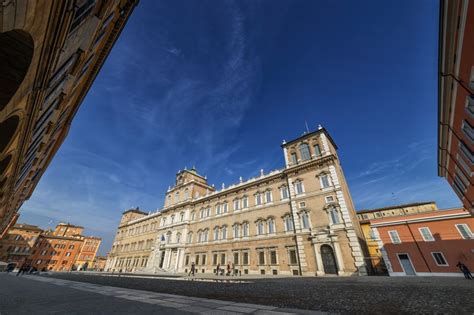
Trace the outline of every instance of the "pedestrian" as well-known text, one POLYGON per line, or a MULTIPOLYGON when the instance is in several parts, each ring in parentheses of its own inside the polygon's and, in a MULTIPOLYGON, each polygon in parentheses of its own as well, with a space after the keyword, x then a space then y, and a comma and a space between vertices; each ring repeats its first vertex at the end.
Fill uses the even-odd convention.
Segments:
POLYGON ((17 276, 21 275, 23 271, 24 265, 20 266, 18 271, 16 275, 17 276))
POLYGON ((469 279, 469 280, 473 279, 473 277, 470 271, 466 265, 460 262, 457 263, 459 264, 455 265, 463 272, 465 279, 469 279))
POLYGON ((230 276, 231 274, 231 266, 230 262, 228 262, 227 267, 227 276, 230 276))
POLYGON ((220 268, 220 264, 218 264, 217 267, 216 271, 216 275, 219 276, 220 268))
POLYGON ((195 274, 195 264, 196 263, 192 262, 190 271, 188 276, 190 276, 192 274, 193 277, 195 274))
POLYGON ((236 272, 234 263, 231 264, 232 276, 235 276, 236 272))

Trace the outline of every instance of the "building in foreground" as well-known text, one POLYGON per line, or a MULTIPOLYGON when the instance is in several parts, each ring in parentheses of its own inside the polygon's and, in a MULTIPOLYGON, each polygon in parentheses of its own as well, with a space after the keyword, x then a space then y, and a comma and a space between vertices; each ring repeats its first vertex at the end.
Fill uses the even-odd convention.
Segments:
POLYGON ((463 276, 457 265, 458 261, 464 263, 470 270, 474 270, 474 238, 472 231, 474 224, 474 219, 469 212, 464 209, 451 209, 413 214, 402 217, 388 217, 369 221, 378 244, 390 276, 405 276, 409 275, 428 276, 463 276))
POLYGON ((219 264, 223 268, 228 264, 233 264, 235 271, 244 274, 326 275, 330 274, 347 275, 366 274, 363 249, 360 242, 363 237, 337 153, 337 147, 326 130, 321 127, 317 130, 282 144, 285 168, 265 174, 261 171, 260 176, 225 187, 218 191, 193 169, 178 172, 175 185, 166 192, 164 208, 155 213, 149 214, 134 209, 124 212, 106 266, 106 270, 128 272, 140 271, 145 272, 165 271, 174 272, 187 272, 194 261, 199 273, 213 273, 219 264))
POLYGON ((39 180, 67 135, 74 116, 122 30, 135 5, 138 0, 81 0, 37 1, 12 0, 0 2, 0 237, 4 235, 8 227, 14 224, 17 212, 23 202, 29 198, 39 180))
POLYGON ((474 3, 470 1, 455 1, 441 0, 440 7, 439 61, 438 96, 438 175, 445 177, 463 203, 464 207, 474 214, 474 188, 472 184, 474 167, 474 3))
POLYGON ((15 224, 4 237, 0 239, 0 261, 22 265, 27 262, 28 258, 31 256, 34 245, 43 231, 42 229, 37 226, 26 224, 15 224))
POLYGON ((369 271, 373 274, 387 274, 387 269, 382 258, 382 257, 377 240, 375 237, 370 225, 371 220, 383 218, 404 216, 412 214, 433 211, 437 210, 438 208, 435 202, 431 201, 429 202, 415 203, 392 206, 374 209, 370 209, 357 211, 357 215, 364 237, 368 251, 368 255, 366 258, 366 262, 369 267, 369 271))
POLYGON ((83 227, 72 225, 68 223, 59 223, 54 230, 43 230, 36 226, 25 224, 17 224, 11 228, 5 236, 0 241, 0 261, 14 263, 18 266, 28 265, 39 270, 64 271, 85 269, 84 264, 92 265, 101 242, 100 238, 89 236, 83 236, 83 227))

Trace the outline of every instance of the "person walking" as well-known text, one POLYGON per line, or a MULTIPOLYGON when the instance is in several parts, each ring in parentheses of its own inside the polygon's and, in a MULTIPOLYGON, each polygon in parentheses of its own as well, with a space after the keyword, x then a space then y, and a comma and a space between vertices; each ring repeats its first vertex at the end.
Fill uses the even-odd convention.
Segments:
POLYGON ((192 262, 190 271, 188 276, 190 276, 192 274, 193 277, 195 274, 195 264, 196 263, 192 262))
POLYGON ((216 271, 216 275, 219 276, 220 270, 220 264, 218 264, 217 267, 216 271))
POLYGON ((459 264, 455 265, 463 272, 465 279, 469 279, 469 280, 473 279, 472 275, 470 271, 466 265, 460 262, 457 263, 459 264))
POLYGON ((227 276, 230 276, 231 274, 231 267, 230 262, 228 262, 227 267, 227 276))

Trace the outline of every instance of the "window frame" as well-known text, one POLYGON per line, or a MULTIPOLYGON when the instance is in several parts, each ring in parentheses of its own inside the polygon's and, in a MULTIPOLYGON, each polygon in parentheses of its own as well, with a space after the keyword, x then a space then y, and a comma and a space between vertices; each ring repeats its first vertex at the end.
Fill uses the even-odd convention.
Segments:
POLYGON ((448 267, 449 265, 446 258, 442 252, 431 252, 431 255, 437 266, 444 267, 448 267), (436 259, 436 255, 440 255, 438 256, 444 261, 444 265, 443 263, 439 263, 437 257, 436 259))
POLYGON ((458 223, 460 224, 455 224, 455 226, 458 231, 458 232, 463 239, 473 239, 473 234, 468 224, 466 223, 458 223), (468 234, 468 237, 466 238, 461 231, 462 230, 458 227, 461 226, 465 227, 468 234))
POLYGON ((392 244, 401 244, 402 242, 397 230, 390 230, 389 229, 388 234, 391 240, 392 244), (398 241, 395 241, 393 236, 392 233, 392 232, 396 234, 396 239, 397 237, 398 241))
POLYGON ((434 242, 435 240, 435 239, 429 228, 430 227, 422 227, 418 228, 420 234, 422 238, 425 242, 434 242), (429 237, 428 239, 426 238, 424 233, 422 232, 423 230, 427 231, 429 233, 429 237))

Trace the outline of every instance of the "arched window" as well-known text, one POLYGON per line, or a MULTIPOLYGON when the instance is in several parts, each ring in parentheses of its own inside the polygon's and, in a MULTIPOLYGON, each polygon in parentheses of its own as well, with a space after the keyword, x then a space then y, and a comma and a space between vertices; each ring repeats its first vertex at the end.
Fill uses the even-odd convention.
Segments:
POLYGON ((264 223, 262 220, 259 220, 257 223, 257 235, 261 235, 265 234, 264 223))
POLYGON ((307 212, 302 212, 300 216, 301 220, 301 222, 303 229, 308 229, 310 228, 309 217, 307 212))
POLYGON ((176 235, 176 243, 180 243, 181 239, 181 233, 178 232, 176 235))
POLYGON ((214 230, 214 241, 220 240, 219 239, 219 227, 215 227, 214 230))
POLYGON ((258 191, 255 195, 255 203, 257 206, 262 204, 262 194, 259 192, 258 191))
POLYGON ((222 205, 218 204, 216 206, 216 213, 217 215, 221 214, 221 206, 222 205))
POLYGON ((314 153, 316 157, 322 156, 321 155, 321 150, 319 144, 314 144, 313 149, 314 147, 314 153))
POLYGON ((175 202, 179 202, 180 200, 180 198, 179 200, 180 196, 179 192, 176 192, 175 195, 175 202))
POLYGON ((236 211, 240 210, 240 200, 238 199, 234 199, 233 204, 234 202, 234 211, 236 211))
POLYGON ((167 225, 166 224, 166 217, 163 217, 161 221, 161 226, 167 225))
POLYGON ((297 156, 295 152, 292 152, 290 155, 291 159, 291 163, 294 164, 298 163, 297 162, 297 156))
POLYGON ((244 209, 248 208, 248 198, 247 196, 243 196, 242 201, 242 208, 244 209))
POLYGON ((205 213, 204 209, 201 209, 200 212, 200 217, 201 219, 204 218, 205 213))
POLYGON ((184 212, 181 212, 180 215, 180 222, 183 222, 184 220, 184 212))
POLYGON ((192 243, 193 233, 191 232, 190 231, 187 235, 187 243, 192 243))
POLYGON ((222 238, 223 240, 227 239, 227 227, 228 226, 224 225, 221 230, 222 238))
POLYGON ((294 182, 295 193, 298 195, 304 193, 304 186, 302 180, 298 180, 294 182))
POLYGON ((211 209, 209 206, 206 210, 206 217, 209 217, 211 214, 211 209))
POLYGON ((169 224, 173 224, 174 223, 175 215, 172 215, 171 218, 171 223, 169 224))
POLYGON ((334 224, 339 224, 340 222, 339 213, 336 207, 331 207, 329 210, 329 215, 331 219, 331 223, 334 224))
POLYGON ((331 182, 328 174, 323 174, 319 176, 321 188, 327 188, 331 186, 331 182))
POLYGON ((222 213, 227 213, 228 211, 228 203, 226 202, 225 201, 222 205, 222 213))
POLYGON ((188 200, 189 198, 189 190, 187 187, 184 191, 184 200, 188 200))
POLYGON ((191 213, 191 220, 194 221, 195 219, 196 213, 197 212, 193 211, 191 213))
POLYGON ((234 238, 239 238, 240 236, 240 226, 239 224, 235 224, 233 227, 234 234, 234 238))
POLYGON ((310 158, 310 156, 309 145, 305 143, 301 143, 299 146, 299 149, 302 161, 303 160, 309 160, 310 158))
POLYGON ((284 220, 285 230, 286 231, 292 231, 294 230, 294 226, 293 221, 290 215, 286 215, 283 220, 284 220))
POLYGON ((275 222, 273 218, 269 218, 267 221, 268 229, 268 233, 271 234, 275 233, 275 222))
POLYGON ((285 185, 280 187, 280 193, 282 201, 284 199, 288 199, 289 197, 288 187, 285 185))
POLYGON ((207 242, 208 240, 209 231, 210 230, 206 229, 202 232, 204 233, 203 240, 203 242, 207 242))
POLYGON ((273 202, 272 201, 272 192, 271 190, 267 190, 265 193, 266 204, 267 203, 273 202))
POLYGON ((248 237, 249 235, 249 226, 248 222, 244 222, 242 226, 242 233, 243 237, 248 237))

